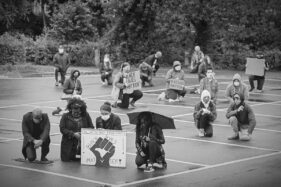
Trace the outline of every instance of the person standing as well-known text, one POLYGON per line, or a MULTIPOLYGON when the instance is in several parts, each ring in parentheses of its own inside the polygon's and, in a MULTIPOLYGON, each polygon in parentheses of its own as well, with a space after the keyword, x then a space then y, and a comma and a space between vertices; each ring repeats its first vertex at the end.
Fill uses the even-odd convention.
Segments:
POLYGON ((96 120, 96 127, 97 129, 101 128, 103 129, 118 130, 122 130, 121 124, 121 120, 119 116, 111 112, 111 104, 109 102, 105 102, 100 108, 100 112, 101 116, 97 117, 96 120))
POLYGON ((230 105, 227 110, 226 117, 228 119, 233 131, 233 135, 227 138, 230 140, 235 140, 239 139, 243 141, 249 141, 251 138, 251 136, 256 125, 256 121, 254 113, 251 107, 251 106, 244 102, 244 95, 240 93, 234 93, 233 98, 234 102, 230 104, 230 105))
POLYGON ((241 77, 237 72, 233 77, 232 79, 232 83, 229 84, 226 89, 225 95, 229 102, 232 103, 233 103, 233 97, 235 93, 239 93, 239 94, 243 95, 244 100, 248 100, 249 95, 247 85, 242 82, 241 77))
POLYGON ((105 82, 106 80, 108 85, 112 85, 112 75, 113 71, 112 64, 110 60, 109 54, 105 54, 103 62, 100 63, 100 68, 99 66, 100 70, 102 83, 104 85, 107 83, 105 82))
POLYGON ((41 147, 41 161, 44 162, 49 161, 46 157, 49 152, 50 138, 50 124, 48 116, 46 113, 42 113, 42 110, 37 108, 38 109, 35 109, 31 112, 26 113, 23 117, 22 124, 22 131, 24 138, 23 140, 22 153, 25 159, 27 158, 30 162, 35 161, 36 157, 36 149, 40 147, 41 147))
POLYGON ((145 62, 142 62, 139 66, 140 74, 140 78, 142 82, 142 86, 144 87, 146 82, 150 85, 148 86, 153 86, 152 81, 152 69, 150 65, 145 62))
POLYGON ((162 55, 161 51, 157 51, 155 54, 149 55, 149 56, 145 58, 144 62, 145 62, 151 66, 152 67, 153 75, 156 76, 156 73, 160 67, 159 62, 159 61, 162 56, 162 55))
POLYGON ((55 67, 55 78, 56 82, 55 85, 58 86, 59 84, 58 77, 59 72, 61 77, 60 83, 63 85, 65 80, 65 77, 67 70, 69 67, 71 63, 70 59, 68 55, 64 50, 63 46, 61 44, 58 49, 58 53, 56 53, 53 59, 53 63, 55 67))
POLYGON ((217 115, 216 108, 215 104, 211 101, 211 96, 208 90, 203 90, 203 92, 201 94, 201 102, 195 105, 194 112, 193 116, 194 118, 196 128, 198 129, 199 137, 204 137, 202 136, 208 137, 212 137, 213 135, 213 128, 211 123, 216 119, 217 115))
POLYGON ((129 103, 132 107, 135 107, 135 102, 141 98, 142 98, 143 94, 141 91, 142 90, 135 90, 131 93, 123 93, 123 91, 126 87, 126 85, 125 84, 127 75, 130 71, 130 64, 127 62, 125 62, 121 64, 121 71, 116 74, 113 83, 114 87, 117 87, 119 90, 119 95, 118 99, 121 100, 121 103, 118 103, 117 101, 111 106, 115 108, 118 107, 125 109, 126 109, 129 107, 129 103), (130 99, 130 98, 132 98, 131 102, 130 99))
POLYGON ((190 73, 196 73, 198 72, 198 68, 200 64, 203 60, 204 58, 204 54, 201 50, 199 46, 195 46, 194 51, 193 55, 192 53, 191 64, 190 69, 191 69, 190 73))
POLYGON ((65 162, 72 161, 77 161, 78 159, 76 156, 81 154, 81 128, 94 128, 91 117, 90 116, 86 109, 87 109, 86 103, 82 100, 76 98, 72 98, 74 99, 69 100, 67 107, 68 111, 68 113, 63 114, 59 124, 61 135, 62 133, 61 148, 61 160, 65 162))

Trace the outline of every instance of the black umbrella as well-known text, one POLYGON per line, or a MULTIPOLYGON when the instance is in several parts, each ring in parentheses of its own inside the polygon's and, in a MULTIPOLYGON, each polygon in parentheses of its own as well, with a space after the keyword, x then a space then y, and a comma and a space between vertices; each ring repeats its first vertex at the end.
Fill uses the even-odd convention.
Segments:
POLYGON ((156 123, 163 129, 175 129, 175 126, 173 118, 163 115, 151 110, 152 109, 145 108, 147 109, 137 109, 131 112, 127 113, 127 114, 129 118, 129 122, 132 124, 137 124, 138 120, 138 116, 143 113, 151 113, 152 117, 152 122, 156 123))

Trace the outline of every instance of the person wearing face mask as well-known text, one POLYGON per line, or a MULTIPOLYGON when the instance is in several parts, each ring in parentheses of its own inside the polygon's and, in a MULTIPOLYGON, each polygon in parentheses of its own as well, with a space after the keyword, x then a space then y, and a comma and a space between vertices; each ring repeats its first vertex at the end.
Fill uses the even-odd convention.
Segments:
MULTIPOLYGON (((184 71, 182 70, 181 63, 178 61, 174 61, 173 66, 173 68, 168 71, 165 78, 166 78, 167 85, 167 89, 165 94, 165 98, 169 100, 169 102, 172 102, 177 100, 182 101, 184 96, 185 96, 186 92, 186 90, 184 86, 182 90, 169 89, 169 81, 173 79, 182 80, 184 80, 184 71)), ((159 95, 158 100, 161 100, 161 93, 160 96, 159 95)), ((163 93, 162 94, 163 96, 163 93)))
POLYGON ((136 164, 138 168, 143 169, 144 169, 144 172, 153 172, 155 168, 162 169, 167 167, 167 164, 165 160, 165 154, 164 150, 162 146, 165 142, 165 140, 163 132, 161 128, 158 124, 152 122, 152 118, 151 113, 147 112, 143 112, 138 116, 138 120, 136 128, 136 136, 135 143, 137 151, 137 155, 135 161, 136 164))
POLYGON ((50 124, 48 116, 46 113, 42 113, 41 109, 36 108, 31 112, 26 113, 23 117, 22 124, 22 131, 24 138, 23 140, 22 153, 25 159, 27 158, 30 162, 35 161, 36 157, 36 149, 40 147, 41 147, 41 161, 44 162, 49 161, 46 157, 49 152, 50 137, 49 132, 50 134, 50 124))
POLYGON ((117 107, 126 109, 129 107, 129 103, 132 107, 135 107, 135 102, 141 98, 142 98, 143 94, 141 91, 142 90, 135 90, 131 93, 130 94, 126 93, 123 93, 123 89, 126 88, 125 81, 126 83, 126 77, 127 75, 130 71, 130 64, 127 62, 125 62, 121 64, 121 71, 116 74, 113 83, 113 90, 115 86, 116 87, 119 89, 120 89, 118 99, 122 101, 118 103, 117 101, 111 106, 115 108, 117 107), (130 98, 132 98, 131 100, 130 102, 130 98))
POLYGON ((199 66, 201 62, 202 62, 204 58, 204 54, 201 50, 199 46, 195 46, 194 51, 193 55, 192 53, 191 64, 190 69, 191 69, 190 73, 197 73, 198 71, 199 66))
POLYGON ((204 92, 202 91, 204 90, 208 90, 211 95, 211 100, 212 100, 214 104, 216 104, 218 91, 218 82, 215 78, 215 73, 213 71, 212 67, 209 66, 207 69, 206 77, 201 80, 200 83, 200 93, 204 92))
POLYGON ((251 136, 256 125, 256 121, 255 116, 253 110, 250 105, 244 102, 244 95, 240 93, 234 93, 233 98, 234 102, 228 107, 226 115, 226 118, 229 119, 229 123, 231 126, 234 134, 227 138, 230 140, 237 140, 239 139, 243 141, 249 141, 251 138, 251 136))
POLYGON ((208 90, 203 90, 201 94, 201 101, 197 104, 195 106, 193 115, 195 123, 196 128, 198 129, 198 133, 199 137, 212 137, 213 135, 213 130, 212 125, 211 123, 216 119, 217 115, 216 108, 215 104, 211 101, 211 96, 208 90))
POLYGON ((101 62, 99 67, 100 69, 102 84, 104 85, 107 83, 105 82, 106 80, 108 85, 112 85, 112 74, 113 70, 111 62, 109 56, 109 54, 105 54, 103 62, 101 62))
MULTIPOLYGON (((74 70, 71 71, 70 78, 66 80, 63 86, 64 88, 63 90, 64 94, 69 95, 73 96, 71 97, 76 97, 81 99, 82 90, 82 86, 81 81, 77 78, 81 75, 80 74, 79 70, 72 69, 74 70)), ((52 112, 52 115, 56 115, 60 113, 63 110, 59 107, 57 107, 57 109, 52 112)))
POLYGON ((247 85, 242 82, 241 77, 237 72, 233 77, 232 79, 232 83, 227 86, 226 90, 225 95, 230 103, 233 103, 233 97, 235 93, 239 93, 239 94, 243 95, 244 100, 247 101, 249 96, 249 94, 248 90, 247 85))
POLYGON ((60 73, 61 77, 60 83, 63 85, 65 80, 65 77, 67 70, 69 67, 71 63, 69 55, 65 52, 64 53, 64 49, 62 45, 60 45, 58 49, 58 53, 56 53, 53 59, 53 63, 55 67, 55 78, 56 82, 55 85, 58 86, 59 84, 58 77, 58 73, 60 73))
POLYGON ((100 108, 100 110, 101 116, 97 117, 96 120, 96 127, 97 129, 101 128, 103 129, 118 130, 122 130, 121 124, 121 120, 120 117, 112 113, 111 112, 111 104, 109 102, 105 102, 100 108))
POLYGON ((152 67, 153 75, 156 76, 156 72, 157 72, 160 66, 159 65, 159 61, 162 56, 162 55, 161 51, 157 51, 156 53, 149 56, 145 58, 144 62, 145 62, 151 66, 152 67))
POLYGON ((85 102, 79 99, 75 98, 74 98, 70 100, 69 101, 67 107, 68 113, 63 114, 62 119, 61 117, 59 128, 60 126, 60 132, 62 133, 61 148, 61 160, 66 162, 71 161, 76 161, 80 159, 76 156, 81 154, 81 128, 94 128, 91 117, 87 111, 87 107, 85 102))

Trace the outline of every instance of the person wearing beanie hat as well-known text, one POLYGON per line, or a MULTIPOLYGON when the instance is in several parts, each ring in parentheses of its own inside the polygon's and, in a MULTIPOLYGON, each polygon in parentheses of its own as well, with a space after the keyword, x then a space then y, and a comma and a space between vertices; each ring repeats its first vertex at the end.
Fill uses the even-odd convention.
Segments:
POLYGON ((41 161, 44 162, 48 162, 48 160, 45 156, 49 153, 50 137, 49 135, 50 131, 50 124, 48 116, 46 113, 42 113, 41 109, 36 108, 31 112, 26 113, 23 117, 22 124, 22 131, 24 138, 23 140, 22 153, 25 159, 28 159, 30 162, 35 161, 36 157, 36 149, 40 147, 41 147, 41 161))
POLYGON ((240 93, 234 93, 233 98, 234 102, 230 104, 230 105, 227 110, 226 117, 228 120, 229 118, 229 123, 231 126, 233 130, 233 135, 227 138, 230 140, 235 140, 239 139, 243 141, 249 141, 251 138, 251 136, 256 125, 256 121, 254 113, 251 107, 251 106, 244 102, 244 95, 240 93))
POLYGON ((242 82, 241 77, 237 72, 233 77, 232 79, 232 83, 229 84, 226 89, 225 95, 226 97, 230 103, 233 103, 233 97, 235 93, 239 93, 239 94, 243 95, 245 101, 247 101, 248 100, 249 94, 247 85, 242 82))
POLYGON ((153 75, 156 76, 156 73, 160 67, 159 65, 159 61, 162 56, 162 52, 160 51, 158 51, 154 54, 150 55, 144 59, 144 63, 145 62, 151 66, 153 71, 153 75))
POLYGON ((98 129, 102 128, 103 129, 118 130, 122 130, 121 124, 121 120, 119 116, 115 114, 111 113, 111 104, 109 102, 105 102, 100 108, 100 116, 96 118, 96 128, 98 129))
POLYGON ((213 130, 212 125, 211 123, 216 119, 217 115, 216 108, 215 104, 211 100, 211 96, 208 90, 203 90, 203 92, 201 94, 201 101, 197 104, 195 105, 193 114, 195 125, 198 130, 198 135, 201 137, 205 136, 206 137, 212 137, 213 135, 213 130))
POLYGON ((158 100, 167 99, 170 101, 168 102, 181 101, 182 101, 184 96, 185 96, 186 92, 186 90, 184 86, 182 90, 169 89, 169 86, 170 80, 174 80, 175 79, 180 80, 184 80, 184 71, 182 70, 181 63, 178 61, 174 61, 173 66, 173 68, 168 71, 165 78, 166 78, 166 82, 167 82, 166 86, 167 88, 166 93, 162 93, 158 96, 158 100), (164 99, 163 97, 164 94, 164 99))
POLYGON ((190 69, 190 73, 197 73, 198 71, 199 66, 201 62, 202 62, 204 58, 204 54, 201 50, 199 46, 195 46, 194 51, 194 53, 192 55, 190 69))
MULTIPOLYGON (((131 105, 133 107, 135 107, 135 102, 141 98, 142 98, 143 94, 141 91, 142 90, 135 90, 131 93, 123 93, 123 89, 126 88, 125 82, 126 80, 127 75, 130 71, 130 64, 127 62, 125 62, 121 64, 121 70, 115 76, 113 83, 113 87, 112 92, 116 90, 117 87, 119 92, 118 100, 121 100, 121 102, 115 101, 115 103, 111 106, 115 108, 118 107, 126 109, 131 105), (131 100, 130 102, 130 98, 132 98, 131 100)), ((111 94, 114 95, 116 94, 111 94)))

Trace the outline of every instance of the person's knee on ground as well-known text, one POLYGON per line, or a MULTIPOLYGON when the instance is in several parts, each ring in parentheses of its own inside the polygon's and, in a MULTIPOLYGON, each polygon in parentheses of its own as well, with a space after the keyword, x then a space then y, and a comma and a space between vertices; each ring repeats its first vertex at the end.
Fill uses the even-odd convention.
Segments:
POLYGON ((144 156, 143 158, 138 152, 137 155, 135 159, 135 163, 137 166, 138 167, 142 166, 143 164, 147 164, 147 160, 144 156))
POLYGON ((36 151, 34 147, 32 146, 35 146, 31 144, 27 146, 26 149, 26 153, 27 159, 31 162, 33 162, 36 158, 36 151))
POLYGON ((210 125, 206 127, 205 130, 205 137, 212 137, 213 135, 213 128, 211 124, 208 124, 210 125))

